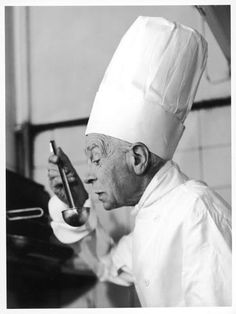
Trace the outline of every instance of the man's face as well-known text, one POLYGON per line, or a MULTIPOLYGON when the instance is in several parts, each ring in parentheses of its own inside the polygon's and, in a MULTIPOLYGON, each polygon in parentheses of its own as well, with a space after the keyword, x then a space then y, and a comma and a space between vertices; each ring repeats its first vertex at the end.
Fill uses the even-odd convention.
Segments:
POLYGON ((137 187, 137 183, 136 176, 128 166, 126 152, 120 147, 115 145, 106 153, 99 143, 99 135, 93 134, 89 134, 87 137, 86 153, 87 153, 89 168, 89 172, 87 177, 85 183, 91 184, 93 192, 97 194, 99 199, 103 204, 104 208, 108 210, 123 206, 131 206, 137 204, 135 191, 137 187))

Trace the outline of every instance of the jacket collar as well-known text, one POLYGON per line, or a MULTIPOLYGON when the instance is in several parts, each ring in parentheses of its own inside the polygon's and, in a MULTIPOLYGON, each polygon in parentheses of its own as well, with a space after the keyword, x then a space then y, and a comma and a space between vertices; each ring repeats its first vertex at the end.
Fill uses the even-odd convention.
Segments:
POLYGON ((163 197, 174 189, 181 184, 188 180, 188 177, 183 174, 180 170, 177 164, 172 161, 167 161, 163 167, 156 173, 146 188, 140 200, 137 205, 133 208, 132 214, 136 215, 140 210, 149 207, 154 203, 163 197))

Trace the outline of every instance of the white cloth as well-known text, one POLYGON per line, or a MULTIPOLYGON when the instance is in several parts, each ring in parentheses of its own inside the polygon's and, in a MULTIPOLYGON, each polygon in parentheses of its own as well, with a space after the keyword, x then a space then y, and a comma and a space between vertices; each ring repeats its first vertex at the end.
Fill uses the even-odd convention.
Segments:
MULTIPOLYGON (((190 180, 181 172, 176 164, 169 160, 154 177, 148 186, 139 202, 134 208, 132 213, 135 217, 135 226, 133 232, 122 238, 118 244, 112 248, 110 252, 99 259, 100 265, 98 275, 102 280, 108 280, 123 285, 134 283, 142 306, 231 306, 231 214, 229 206, 215 193, 204 184, 198 181, 190 180)), ((78 240, 82 238, 78 232, 78 240)), ((103 240, 98 238, 98 242, 103 240)))
POLYGON ((136 286, 140 300, 143 306, 222 306, 231 304, 231 219, 229 207, 213 192, 203 183, 188 179, 181 173, 176 165, 168 162, 152 180, 135 209, 136 213, 136 221, 133 236, 133 274, 136 279, 136 286))
POLYGON ((50 216, 52 219, 51 226, 55 235, 59 241, 66 244, 69 243, 73 243, 78 241, 88 235, 91 231, 95 229, 97 224, 97 218, 94 209, 91 205, 91 203, 89 199, 84 203, 84 207, 90 208, 89 218, 86 224, 80 227, 74 227, 69 225, 64 222, 62 214, 62 210, 68 209, 68 206, 64 203, 55 195, 50 199, 48 206, 50 216))

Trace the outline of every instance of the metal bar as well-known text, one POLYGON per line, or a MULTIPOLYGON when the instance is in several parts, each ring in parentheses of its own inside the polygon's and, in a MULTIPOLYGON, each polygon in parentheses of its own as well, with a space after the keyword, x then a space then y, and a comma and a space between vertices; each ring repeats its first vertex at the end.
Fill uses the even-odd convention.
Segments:
POLYGON ((193 103, 192 110, 210 109, 217 107, 221 107, 231 105, 231 97, 224 97, 226 98, 221 98, 205 100, 193 103))
POLYGON ((32 208, 27 208, 19 209, 7 210, 7 217, 9 221, 22 220, 24 220, 38 218, 42 217, 44 213, 43 209, 38 207, 34 207, 32 208), (22 215, 20 214, 30 213, 27 215, 22 215), (38 214, 35 213, 38 212, 38 214))
MULTIPOLYGON (((31 127, 32 136, 34 136, 39 133, 45 131, 60 128, 62 128, 80 126, 86 126, 88 122, 88 118, 83 118, 81 119, 77 119, 65 121, 61 121, 49 123, 41 124, 32 124, 31 127)), ((193 103, 192 110, 210 109, 215 107, 219 107, 231 105, 231 98, 229 95, 229 97, 206 100, 195 102, 193 103)))
POLYGON ((38 124, 32 125, 32 134, 34 135, 41 132, 54 129, 61 128, 71 127, 78 126, 83 126, 87 125, 88 121, 88 118, 84 118, 80 119, 76 119, 72 120, 55 122, 42 124, 38 124))

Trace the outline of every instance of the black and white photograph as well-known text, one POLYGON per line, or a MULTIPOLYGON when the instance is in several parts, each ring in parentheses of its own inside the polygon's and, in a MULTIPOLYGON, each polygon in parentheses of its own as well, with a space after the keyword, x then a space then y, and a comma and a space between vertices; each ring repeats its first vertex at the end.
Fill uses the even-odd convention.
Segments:
POLYGON ((4 259, 4 288, 3 307, 6 311, 13 309, 23 311, 38 309, 77 309, 78 313, 84 309, 111 309, 155 308, 155 314, 162 309, 200 308, 206 310, 222 309, 222 313, 234 313, 232 256, 233 160, 232 156, 233 124, 231 110, 231 72, 232 4, 214 2, 210 4, 167 4, 163 2, 128 4, 110 3, 57 4, 57 1, 27 2, 5 1, 3 8, 4 76, 4 93, 5 119, 3 153, 6 161, 2 163, 4 183, 3 227, 4 259))

